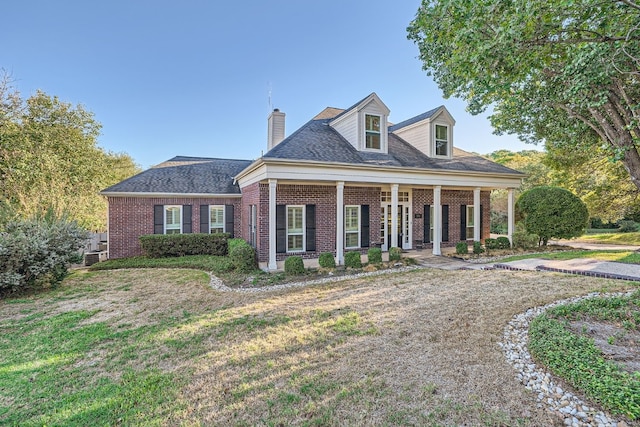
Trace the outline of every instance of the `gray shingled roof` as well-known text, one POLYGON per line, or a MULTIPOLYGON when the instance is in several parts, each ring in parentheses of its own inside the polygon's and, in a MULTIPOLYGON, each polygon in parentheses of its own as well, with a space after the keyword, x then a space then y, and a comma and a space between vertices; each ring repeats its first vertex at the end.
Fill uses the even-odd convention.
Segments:
POLYGON ((251 160, 238 160, 192 157, 177 156, 110 187, 104 190, 103 193, 153 193, 176 194, 240 194, 239 186, 235 184, 233 178, 241 171, 251 164, 251 160))
POLYGON ((389 132, 393 132, 399 129, 421 121, 425 119, 429 118, 434 115, 437 111, 444 106, 440 106, 419 115, 396 124, 389 127, 389 132))
MULTIPOLYGON (((371 152, 360 152, 328 124, 334 118, 324 118, 310 121, 265 154, 262 159, 281 159, 341 163, 350 164, 406 167, 423 169, 440 170, 515 174, 519 175, 523 174, 477 155, 470 154, 460 150, 454 150, 454 155, 452 159, 431 158, 398 136, 390 132, 388 139, 388 154, 371 152)), ((436 112, 439 107, 424 114, 436 112)))

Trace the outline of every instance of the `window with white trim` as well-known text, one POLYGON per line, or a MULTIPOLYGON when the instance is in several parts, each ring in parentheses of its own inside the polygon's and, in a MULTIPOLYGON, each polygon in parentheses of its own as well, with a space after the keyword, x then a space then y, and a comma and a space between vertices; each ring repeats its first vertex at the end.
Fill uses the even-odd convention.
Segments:
POLYGON ((287 206, 287 223, 286 227, 287 233, 287 252, 304 252, 304 237, 305 225, 304 206, 287 206))
POLYGON ((176 206, 168 205, 164 205, 165 219, 165 228, 164 230, 165 234, 182 234, 182 206, 178 205, 176 206))
POLYGON ((474 238, 474 206, 472 205, 467 205, 466 210, 466 232, 467 240, 473 240, 474 238))
POLYGON ((224 233, 225 227, 225 205, 210 205, 210 212, 209 219, 210 217, 209 231, 211 234, 220 233, 224 233))
POLYGON ((436 124, 435 127, 435 156, 449 156, 449 126, 436 124))
POLYGON ((360 208, 359 204, 354 206, 345 206, 345 248, 360 248, 360 208))
POLYGON ((365 114, 365 148, 370 149, 375 149, 379 150, 381 147, 381 116, 376 115, 365 114))

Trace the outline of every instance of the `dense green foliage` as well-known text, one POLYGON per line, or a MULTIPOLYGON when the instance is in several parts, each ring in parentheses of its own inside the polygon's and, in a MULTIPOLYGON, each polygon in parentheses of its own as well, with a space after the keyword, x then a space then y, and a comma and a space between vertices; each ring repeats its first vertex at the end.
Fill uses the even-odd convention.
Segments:
POLYGON ((479 241, 474 241, 473 244, 473 252, 475 255, 479 255, 485 252, 485 250, 483 247, 481 242, 479 241))
POLYGON ((394 261, 398 261, 401 259, 402 255, 402 249, 398 247, 391 247, 388 252, 389 256, 389 261, 393 262, 394 261))
POLYGON ((456 254, 461 254, 459 255, 468 254, 468 250, 469 250, 467 242, 458 242, 456 245, 456 254))
POLYGON ((295 275, 293 276, 301 275, 305 274, 305 269, 303 260, 301 256, 290 256, 285 259, 284 268, 285 274, 290 275, 295 275))
MULTIPOLYGON (((129 155, 110 153, 99 147, 97 141, 101 127, 92 114, 79 105, 73 106, 39 91, 27 99, 23 99, 12 87, 7 76, 0 75, 0 210, 8 210, 21 219, 42 214, 52 207, 58 216, 64 212, 86 229, 99 231, 106 230, 106 199, 100 195, 100 191, 140 171, 129 155)), ((4 215, 0 212, 0 222, 4 215)))
POLYGON ((367 253, 368 257, 368 263, 371 264, 381 264, 382 262, 382 252, 381 248, 369 248, 367 253))
POLYGON ((588 222, 589 217, 587 209, 583 202, 576 196, 567 190, 557 187, 541 186, 528 190, 521 194, 516 203, 516 217, 520 218, 527 232, 539 236, 539 244, 546 245, 550 238, 567 239, 577 237, 583 234, 588 222))
POLYGON ((223 256, 228 253, 228 239, 229 235, 226 233, 216 233, 212 234, 200 233, 190 233, 188 234, 160 234, 144 235, 139 237, 141 247, 147 256, 154 258, 161 257, 169 257, 189 255, 208 255, 223 256))
POLYGON ((637 148, 640 136, 640 117, 637 112, 640 101, 640 74, 637 69, 640 59, 640 6, 637 2, 588 0, 579 2, 554 0, 519 2, 460 0, 423 0, 415 18, 409 25, 407 36, 417 44, 425 70, 432 76, 446 97, 454 96, 466 99, 470 113, 476 114, 492 108, 491 122, 497 133, 515 133, 528 142, 544 141, 548 150, 557 149, 571 153, 581 152, 591 156, 600 149, 605 156, 622 163, 635 186, 640 189, 640 155, 637 148))
POLYGON ((636 292, 632 297, 596 298, 551 309, 531 322, 529 333, 529 347, 533 356, 547 366, 557 375, 562 377, 613 412, 623 414, 632 419, 640 419, 640 373, 631 374, 623 370, 613 362, 606 359, 602 352, 595 344, 593 339, 570 331, 568 327, 568 321, 582 320, 612 322, 623 325, 628 330, 640 331, 640 292, 636 292))
POLYGON ((619 228, 619 232, 625 233, 636 232, 638 231, 638 225, 635 221, 629 220, 623 220, 618 222, 619 228))
POLYGON ((241 241, 236 241, 233 246, 229 251, 229 258, 236 271, 246 273, 254 271, 258 266, 256 252, 254 248, 242 239, 241 241))
POLYGON ((225 256, 195 255, 190 256, 159 258, 149 258, 143 256, 117 259, 113 259, 90 265, 90 271, 137 268, 184 268, 202 270, 216 274, 226 273, 231 271, 235 268, 229 257, 225 256))
POLYGON ((345 254, 345 267, 350 268, 360 268, 362 267, 361 256, 360 252, 356 251, 351 251, 346 253, 345 254))
POLYGON ((333 254, 329 252, 325 252, 320 255, 319 258, 318 263, 319 261, 319 266, 323 268, 327 268, 331 269, 336 267, 336 263, 333 254))
POLYGON ((70 264, 82 260, 81 250, 85 246, 88 236, 77 224, 66 217, 57 217, 51 211, 43 217, 36 217, 26 220, 10 221, 0 233, 0 291, 10 291, 35 286, 55 285, 62 281, 67 274, 70 264))

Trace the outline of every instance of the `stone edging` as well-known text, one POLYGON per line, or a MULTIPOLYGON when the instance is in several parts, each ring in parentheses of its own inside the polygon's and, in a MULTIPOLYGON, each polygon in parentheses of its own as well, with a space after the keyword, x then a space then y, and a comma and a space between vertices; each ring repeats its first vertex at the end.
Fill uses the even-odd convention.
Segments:
POLYGON ((208 273, 210 277, 210 287, 217 291, 226 292, 251 293, 255 293, 275 291, 285 289, 301 287, 335 282, 373 276, 410 271, 420 269, 425 267, 417 265, 397 268, 393 268, 369 272, 360 273, 349 275, 336 276, 313 280, 287 283, 277 285, 252 288, 232 288, 227 286, 211 272, 208 273))
POLYGON ((515 315, 505 328, 503 336, 503 341, 498 344, 502 349, 508 362, 516 369, 517 373, 516 377, 527 389, 537 393, 538 407, 546 406, 549 410, 558 412, 565 418, 565 425, 576 426, 609 426, 614 427, 627 424, 610 419, 606 414, 591 407, 578 397, 564 390, 552 381, 551 374, 536 366, 528 350, 528 331, 531 320, 551 308, 592 298, 603 297, 631 296, 635 291, 630 292, 605 294, 599 293, 591 293, 585 296, 571 298, 554 302, 544 306, 532 308, 523 313, 515 315))

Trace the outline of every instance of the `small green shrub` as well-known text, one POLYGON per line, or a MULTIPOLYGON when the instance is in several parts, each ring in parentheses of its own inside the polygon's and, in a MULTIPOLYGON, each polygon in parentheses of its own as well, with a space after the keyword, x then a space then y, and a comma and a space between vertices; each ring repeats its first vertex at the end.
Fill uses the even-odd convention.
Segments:
POLYGON ((319 262, 320 267, 325 268, 335 268, 336 266, 335 259, 332 253, 328 252, 327 252, 320 254, 318 262, 319 262))
POLYGON ((638 226, 635 221, 629 220, 622 220, 618 222, 619 229, 618 227, 618 232, 625 233, 634 232, 638 231, 638 226))
POLYGON ((467 242, 460 242, 456 244, 456 254, 462 255, 467 254, 468 254, 468 246, 467 242))
POLYGON ((485 246, 487 250, 499 249, 499 246, 497 240, 498 239, 488 238, 486 239, 485 240, 485 246))
MULTIPOLYGON (((508 237, 501 236, 496 239, 497 249, 510 249, 511 247, 511 243, 508 237)), ((485 246, 487 245, 485 239, 485 246)))
POLYGON ((231 251, 229 251, 229 257, 236 271, 241 272, 249 272, 253 271, 257 268, 256 253, 254 248, 242 240, 243 243, 236 243, 231 251))
POLYGON ((398 261, 401 259, 402 255, 402 249, 398 247, 391 247, 389 250, 389 261, 398 261))
POLYGON ((228 253, 230 253, 233 248, 238 245, 240 245, 247 244, 247 243, 244 239, 240 238, 230 238, 232 239, 228 239, 227 244, 228 249, 228 253))
POLYGON ((367 256, 368 254, 368 260, 369 264, 381 264, 382 262, 382 250, 379 248, 370 248, 368 251, 367 256))
POLYGON ((229 234, 225 233, 208 234, 204 233, 194 233, 190 234, 171 234, 167 235, 161 234, 144 235, 139 237, 141 247, 148 257, 154 258, 192 255, 207 255, 224 256, 228 254, 228 240, 229 234))
POLYGON ((485 250, 483 247, 481 242, 479 241, 474 241, 473 244, 473 252, 475 255, 479 255, 485 252, 485 250))
POLYGON ((356 251, 350 251, 352 252, 347 252, 345 255, 345 265, 346 267, 355 268, 362 268, 361 256, 360 252, 356 251))
POLYGON ((301 256, 290 256, 285 259, 284 266, 284 270, 286 275, 302 275, 305 273, 305 269, 303 260, 301 256))

